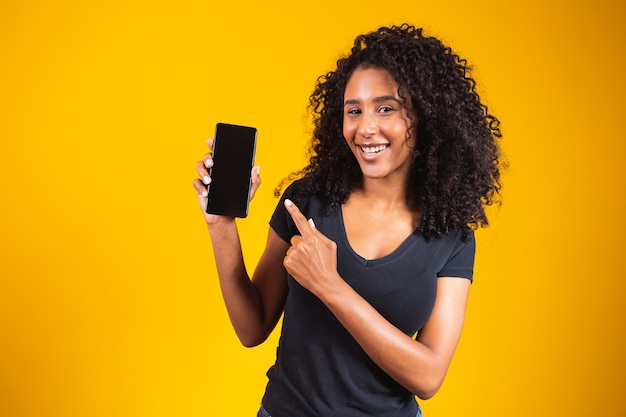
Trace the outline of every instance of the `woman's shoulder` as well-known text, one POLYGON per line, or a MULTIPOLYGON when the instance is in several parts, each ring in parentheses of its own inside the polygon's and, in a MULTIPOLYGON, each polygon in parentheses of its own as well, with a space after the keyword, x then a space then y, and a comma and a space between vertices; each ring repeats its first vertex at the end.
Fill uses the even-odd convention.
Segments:
POLYGON ((303 177, 294 180, 285 187, 281 200, 290 199, 299 206, 302 205, 308 205, 311 201, 323 203, 324 198, 321 192, 316 192, 315 187, 311 187, 311 179, 307 177, 303 177))
POLYGON ((289 198, 295 194, 297 190, 301 190, 303 186, 303 178, 298 178, 288 183, 283 192, 283 197, 285 197, 289 198))
POLYGON ((289 241, 292 235, 299 233, 291 216, 287 211, 284 204, 286 199, 293 201, 300 211, 308 218, 313 218, 317 219, 325 215, 323 200, 318 194, 311 194, 302 189, 303 179, 297 179, 288 185, 283 192, 270 221, 270 225, 285 241, 289 241))

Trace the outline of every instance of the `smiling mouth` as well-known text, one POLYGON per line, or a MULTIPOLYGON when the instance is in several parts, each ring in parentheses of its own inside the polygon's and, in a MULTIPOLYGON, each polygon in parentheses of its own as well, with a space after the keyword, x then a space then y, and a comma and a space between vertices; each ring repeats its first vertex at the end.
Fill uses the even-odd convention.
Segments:
POLYGON ((374 145, 376 146, 370 145, 357 145, 360 150, 364 153, 370 155, 376 154, 383 151, 389 147, 389 145, 387 144, 383 144, 381 145, 374 145))

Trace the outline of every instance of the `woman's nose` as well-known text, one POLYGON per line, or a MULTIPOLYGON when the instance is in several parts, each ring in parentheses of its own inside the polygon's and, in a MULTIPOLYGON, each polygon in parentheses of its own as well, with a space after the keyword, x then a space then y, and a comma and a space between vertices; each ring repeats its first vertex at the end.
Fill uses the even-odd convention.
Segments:
POLYGON ((359 127, 359 132, 362 136, 367 137, 372 136, 378 132, 378 127, 375 118, 371 116, 363 115, 360 122, 359 127))

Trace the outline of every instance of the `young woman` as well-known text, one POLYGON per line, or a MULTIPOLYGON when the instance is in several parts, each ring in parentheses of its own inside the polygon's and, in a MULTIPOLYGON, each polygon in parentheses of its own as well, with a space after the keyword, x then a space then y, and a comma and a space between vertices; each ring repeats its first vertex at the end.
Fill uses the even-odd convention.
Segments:
MULTIPOLYGON (((276 361, 267 373, 269 380, 258 416, 288 417, 299 416, 397 416, 412 417, 421 415, 415 396, 425 400, 436 393, 443 381, 461 334, 472 276, 475 248, 473 229, 488 223, 483 206, 493 203, 499 191, 499 123, 480 101, 465 61, 438 40, 409 25, 385 28, 357 37, 350 54, 338 61, 336 70, 320 78, 310 100, 315 122, 310 163, 295 176, 299 178, 287 187, 271 220, 266 246, 251 279, 245 268, 234 218, 204 214, 213 245, 221 289, 235 331, 243 344, 250 347, 264 342, 284 312, 283 326, 276 361)), ((200 178, 194 181, 201 207, 205 208, 211 158, 210 151, 197 166, 200 178)), ((252 168, 252 196, 260 184, 258 167, 252 168)))

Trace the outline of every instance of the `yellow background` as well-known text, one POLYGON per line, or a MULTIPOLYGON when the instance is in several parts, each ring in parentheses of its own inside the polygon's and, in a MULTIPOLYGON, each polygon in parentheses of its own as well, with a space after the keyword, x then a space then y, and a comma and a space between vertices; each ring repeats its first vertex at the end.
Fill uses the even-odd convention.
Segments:
POLYGON ((218 121, 254 125, 260 130, 257 157, 264 183, 247 220, 240 222, 248 266, 252 268, 264 244, 268 219, 276 202, 271 191, 283 176, 302 165, 308 131, 306 104, 317 76, 326 72, 358 33, 408 20, 446 41, 473 63, 483 98, 503 123, 503 146, 511 166, 505 175, 504 206, 492 211, 492 227, 478 232, 479 249, 465 332, 446 382, 436 397, 423 403, 426 416, 626 416, 623 395, 626 381, 624 292, 626 288, 625 207, 624 49, 626 8, 619 1, 372 1, 267 3, 252 1, 49 1, 23 0, 0 3, 0 416, 254 416, 264 388, 266 368, 272 363, 278 333, 259 348, 241 348, 229 324, 219 292, 208 238, 191 184, 205 141, 218 121))

